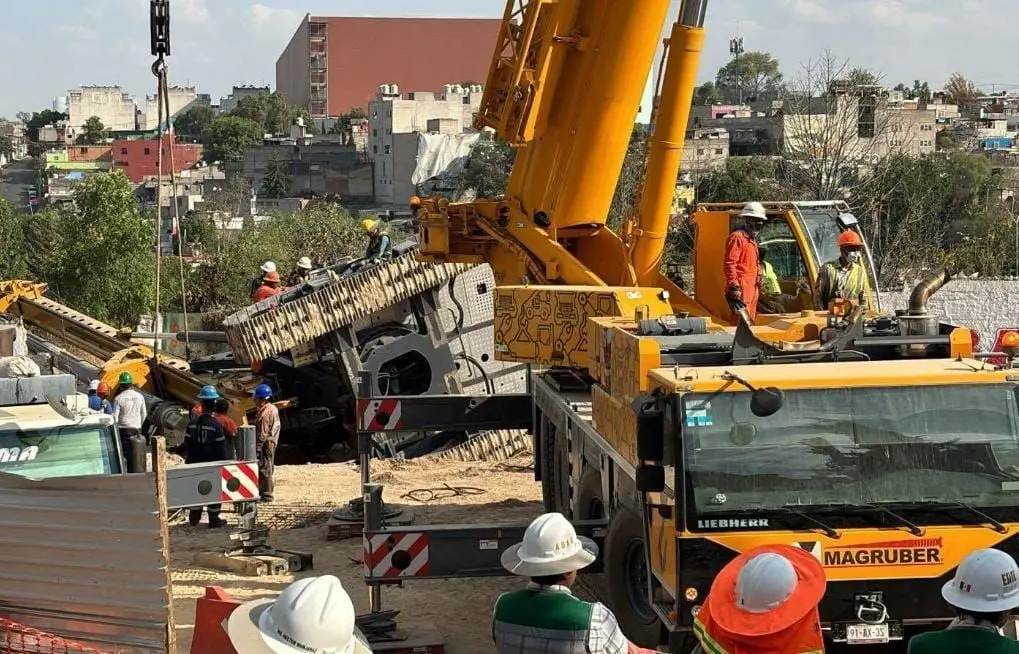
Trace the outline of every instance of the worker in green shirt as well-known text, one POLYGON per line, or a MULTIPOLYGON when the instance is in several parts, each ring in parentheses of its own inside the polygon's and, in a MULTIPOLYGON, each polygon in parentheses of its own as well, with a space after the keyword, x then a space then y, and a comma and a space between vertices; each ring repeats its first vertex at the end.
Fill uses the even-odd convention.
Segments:
POLYGON ((1019 567, 1010 555, 998 549, 980 549, 971 553, 960 563, 953 578, 942 587, 942 596, 955 610, 957 617, 945 630, 919 634, 909 641, 907 654, 954 654, 968 652, 984 654, 1019 654, 1019 643, 1002 635, 1001 630, 1013 610, 1019 606, 1019 567))

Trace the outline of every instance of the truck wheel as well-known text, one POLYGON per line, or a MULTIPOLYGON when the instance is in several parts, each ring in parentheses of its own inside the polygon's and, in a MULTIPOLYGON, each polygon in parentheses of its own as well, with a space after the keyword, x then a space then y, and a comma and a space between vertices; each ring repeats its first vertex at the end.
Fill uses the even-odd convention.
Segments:
POLYGON ((558 437, 557 428, 547 417, 542 416, 540 424, 541 464, 541 477, 543 502, 546 512, 558 512, 565 513, 569 505, 569 466, 565 439, 558 437))
POLYGON ((608 584, 609 605, 625 635, 633 642, 641 647, 654 648, 660 644, 661 623, 648 599, 647 576, 648 565, 644 551, 643 530, 640 518, 630 510, 621 507, 612 517, 605 542, 604 566, 608 584))
MULTIPOLYGON (((576 510, 573 520, 595 520, 607 517, 607 513, 602 495, 600 472, 587 466, 581 480, 577 497, 576 510)), ((608 587, 605 572, 596 574, 581 571, 580 580, 590 593, 600 601, 608 602, 608 587)))

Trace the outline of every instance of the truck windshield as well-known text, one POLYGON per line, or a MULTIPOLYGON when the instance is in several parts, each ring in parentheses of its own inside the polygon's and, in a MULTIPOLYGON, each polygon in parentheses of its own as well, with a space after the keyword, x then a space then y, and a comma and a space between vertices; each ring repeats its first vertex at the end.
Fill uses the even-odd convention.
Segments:
POLYGON ((683 443, 688 511, 701 518, 737 514, 742 518, 763 511, 787 511, 790 506, 818 508, 854 505, 912 505, 963 504, 990 509, 1012 509, 1009 515, 1019 515, 1019 419, 1015 384, 961 384, 905 387, 839 388, 824 390, 786 390, 783 408, 767 418, 756 417, 750 411, 751 392, 686 395, 683 399, 683 443))
POLYGON ((74 476, 115 474, 122 472, 111 427, 100 425, 74 425, 42 430, 20 431, 0 429, 0 472, 36 479, 43 479, 74 476))

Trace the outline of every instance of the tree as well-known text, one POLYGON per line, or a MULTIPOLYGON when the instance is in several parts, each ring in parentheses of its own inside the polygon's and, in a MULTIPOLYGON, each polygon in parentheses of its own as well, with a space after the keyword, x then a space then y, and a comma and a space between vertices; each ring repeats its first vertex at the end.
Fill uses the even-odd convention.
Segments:
POLYGON ((198 105, 190 108, 178 115, 173 122, 174 132, 181 137, 188 138, 198 142, 202 142, 204 135, 216 116, 211 106, 198 105))
POLYGON ((910 112, 893 112, 886 109, 887 93, 864 86, 858 82, 872 80, 873 72, 854 73, 847 60, 837 60, 829 50, 817 59, 803 63, 803 75, 790 86, 790 91, 783 103, 784 155, 788 163, 786 168, 792 187, 802 199, 828 200, 842 198, 845 191, 858 181, 861 172, 881 158, 901 151, 905 140, 895 135, 910 131, 914 118, 910 112))
POLYGON ((289 170, 289 162, 280 159, 274 155, 267 164, 266 171, 261 184, 261 195, 270 198, 281 198, 288 197, 291 184, 291 180, 289 170))
POLYGON ((472 150, 465 165, 456 175, 455 182, 458 197, 496 198, 504 194, 515 158, 515 150, 504 142, 492 140, 479 140, 472 150))
POLYGON ((849 85, 853 88, 858 88, 868 86, 875 86, 880 84, 880 79, 877 74, 868 69, 856 67, 847 72, 845 78, 849 85))
POLYGON ((276 134, 289 133, 291 127, 299 117, 304 118, 306 125, 310 117, 306 109, 295 105, 288 104, 279 91, 271 93, 263 91, 257 94, 246 96, 239 100, 236 108, 231 112, 232 116, 249 119, 259 124, 264 133, 276 134))
POLYGON ((264 133, 259 123, 252 120, 235 116, 221 116, 214 119, 205 132, 202 143, 204 147, 204 159, 208 162, 223 162, 240 160, 247 148, 262 142, 264 133))
POLYGON ((94 145, 100 144, 106 139, 106 129, 101 120, 98 116, 91 116, 86 121, 83 127, 83 131, 78 138, 79 143, 94 145))
POLYGON ((0 195, 0 280, 24 278, 28 271, 25 248, 23 227, 14 206, 0 195))
POLYGON ((719 100, 719 93, 713 81, 709 81, 695 88, 693 103, 697 105, 706 105, 717 104, 719 100))
POLYGON ((25 113, 19 113, 18 116, 24 123, 27 129, 29 139, 34 142, 39 140, 39 130, 45 126, 54 124, 61 120, 67 120, 67 114, 46 109, 40 112, 33 112, 30 117, 25 113))
POLYGON ((696 198, 698 202, 734 202, 763 201, 780 199, 779 185, 776 181, 779 172, 774 161, 766 157, 732 157, 727 160, 725 168, 709 172, 697 181, 696 190, 696 198))
POLYGON ((745 53, 734 59, 718 70, 715 83, 720 98, 727 103, 744 102, 776 97, 781 92, 782 78, 778 61, 767 52, 753 51, 745 53))
POLYGON ((639 125, 634 128, 631 136, 606 220, 607 225, 618 233, 623 220, 636 216, 644 179, 646 156, 646 144, 645 131, 643 125, 639 125))
POLYGON ((13 139, 9 136, 4 135, 0 135, 0 157, 3 157, 9 160, 13 157, 15 151, 13 139))
POLYGON ((960 73, 956 72, 951 75, 945 85, 944 89, 949 101, 962 107, 971 105, 977 98, 984 94, 974 84, 973 82, 965 77, 960 73))
POLYGON ((219 241, 218 229, 212 217, 207 214, 189 210, 180 221, 180 228, 178 234, 173 237, 173 252, 180 252, 180 239, 202 253, 214 253, 218 251, 219 241))

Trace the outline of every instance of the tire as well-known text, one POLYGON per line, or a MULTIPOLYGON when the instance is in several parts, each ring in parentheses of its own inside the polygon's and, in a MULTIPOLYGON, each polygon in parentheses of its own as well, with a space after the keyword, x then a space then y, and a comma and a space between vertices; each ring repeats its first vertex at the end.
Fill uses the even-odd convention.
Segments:
MULTIPOLYGON (((581 480, 578 491, 574 520, 592 520, 604 518, 607 514, 602 492, 600 472, 587 466, 581 480)), ((607 578, 604 572, 596 574, 581 572, 579 579, 583 585, 598 601, 609 603, 607 578)))
POLYGON ((605 543, 605 571, 608 588, 609 605, 625 635, 634 643, 643 647, 654 648, 660 645, 662 628, 661 622, 647 598, 645 577, 647 564, 644 552, 643 530, 640 518, 630 510, 621 507, 612 517, 605 543))

